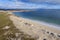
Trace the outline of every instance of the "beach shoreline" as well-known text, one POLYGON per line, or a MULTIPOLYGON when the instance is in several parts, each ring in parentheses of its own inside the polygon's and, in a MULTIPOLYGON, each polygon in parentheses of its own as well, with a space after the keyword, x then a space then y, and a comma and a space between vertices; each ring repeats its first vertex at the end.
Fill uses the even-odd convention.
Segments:
POLYGON ((40 24, 44 26, 45 26, 58 30, 60 30, 60 25, 57 25, 48 23, 41 21, 39 21, 27 18, 20 17, 15 15, 16 14, 11 13, 11 15, 17 17, 19 19, 26 20, 33 21, 31 22, 35 23, 39 25, 40 24))
MULTIPOLYGON (((27 18, 23 18, 25 19, 30 20, 37 23, 50 27, 52 27, 60 30, 60 25, 55 24, 42 21, 31 19, 27 18)), ((22 18, 24 17, 20 17, 22 18)))
POLYGON ((60 25, 54 24, 55 23, 50 23, 43 21, 39 20, 41 21, 37 20, 31 19, 23 17, 18 16, 12 13, 14 15, 20 18, 27 19, 25 20, 30 20, 37 23, 50 27, 52 27, 60 30, 60 25))
POLYGON ((38 40, 42 40, 42 38, 45 38, 46 37, 48 39, 50 38, 50 40, 53 40, 53 39, 56 40, 56 39, 60 39, 60 38, 57 37, 57 35, 60 35, 60 30, 51 26, 50 28, 50 25, 45 24, 44 22, 42 23, 38 21, 33 20, 16 16, 17 15, 11 14, 9 17, 11 21, 12 21, 16 28, 18 28, 20 31, 24 32, 24 33, 29 35, 35 38, 37 38, 38 37, 38 40), (53 35, 55 35, 53 36, 53 35), (55 38, 54 37, 55 36, 55 38), (53 37, 53 38, 52 37, 53 37))

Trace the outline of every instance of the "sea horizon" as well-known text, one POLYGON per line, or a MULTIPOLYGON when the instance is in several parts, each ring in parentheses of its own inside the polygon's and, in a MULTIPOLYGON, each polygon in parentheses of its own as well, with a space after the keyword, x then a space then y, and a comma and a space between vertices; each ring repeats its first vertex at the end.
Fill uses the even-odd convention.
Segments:
MULTIPOLYGON (((50 11, 45 11, 45 12, 48 12, 44 14, 44 11, 43 12, 39 12, 37 13, 37 11, 36 11, 36 14, 35 11, 32 12, 30 11, 30 12, 13 12, 14 15, 28 19, 34 20, 39 22, 44 23, 44 25, 48 24, 49 26, 51 26, 51 27, 53 26, 57 28, 60 28, 60 21, 59 21, 60 19, 59 18, 60 18, 60 16, 57 17, 56 15, 53 14, 54 16, 51 15, 49 14, 50 13, 50 11), (43 13, 41 14, 41 13, 43 13), (45 23, 47 23, 45 24, 45 23), (48 13, 48 14, 47 14, 48 13), (44 14, 44 15, 43 14, 44 14), (56 17, 56 18, 55 18, 56 17)), ((52 13, 54 13, 56 14, 59 15, 59 13, 58 13, 59 11, 56 12, 56 13, 55 13, 55 11, 52 11, 52 13), (58 14, 57 13, 58 13, 58 14)))
POLYGON ((54 23, 46 22, 41 20, 33 19, 25 17, 19 16, 14 13, 13 12, 14 15, 20 18, 27 19, 25 20, 30 20, 37 23, 50 27, 60 30, 60 25, 54 23))

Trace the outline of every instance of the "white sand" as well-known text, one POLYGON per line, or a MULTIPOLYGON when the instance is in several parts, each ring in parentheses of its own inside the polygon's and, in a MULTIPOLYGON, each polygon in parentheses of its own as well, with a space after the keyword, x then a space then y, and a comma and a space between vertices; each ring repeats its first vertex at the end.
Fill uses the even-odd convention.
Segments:
POLYGON ((34 20, 25 18, 19 17, 26 20, 34 21, 33 22, 41 24, 46 26, 55 28, 59 30, 60 30, 60 25, 55 24, 51 23, 43 22, 44 21, 34 20))
POLYGON ((48 25, 47 23, 39 22, 32 20, 19 17, 12 15, 9 16, 10 18, 13 22, 13 23, 16 27, 17 28, 21 31, 22 31, 27 34, 31 35, 33 37, 39 37, 39 39, 37 40, 43 40, 41 39, 45 38, 49 40, 58 40, 56 39, 60 40, 60 38, 57 37, 58 34, 60 34, 60 30, 53 27, 53 25, 48 25), (52 33, 56 36, 51 36, 50 32, 51 33, 52 33), (49 27, 50 26, 52 27, 49 27), (47 33, 48 32, 50 33, 47 33))

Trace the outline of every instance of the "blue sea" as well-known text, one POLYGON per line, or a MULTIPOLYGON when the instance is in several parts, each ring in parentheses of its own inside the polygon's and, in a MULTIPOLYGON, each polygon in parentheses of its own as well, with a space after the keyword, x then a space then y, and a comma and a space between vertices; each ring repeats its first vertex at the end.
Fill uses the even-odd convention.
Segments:
POLYGON ((43 21, 48 23, 57 24, 55 25, 60 25, 60 10, 56 9, 40 9, 38 10, 26 12, 12 12, 17 16, 19 16, 25 18, 31 19, 39 21, 43 21))

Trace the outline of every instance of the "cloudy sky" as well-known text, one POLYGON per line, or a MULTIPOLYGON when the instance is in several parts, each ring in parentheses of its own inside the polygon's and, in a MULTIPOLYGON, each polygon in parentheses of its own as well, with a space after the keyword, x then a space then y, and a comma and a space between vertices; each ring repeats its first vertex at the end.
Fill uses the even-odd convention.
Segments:
POLYGON ((38 3, 43 2, 47 2, 56 3, 60 3, 60 0, 22 0, 20 1, 31 2, 38 3))
POLYGON ((0 8, 7 9, 41 9, 39 8, 48 9, 60 9, 60 0, 0 0, 0 8))

